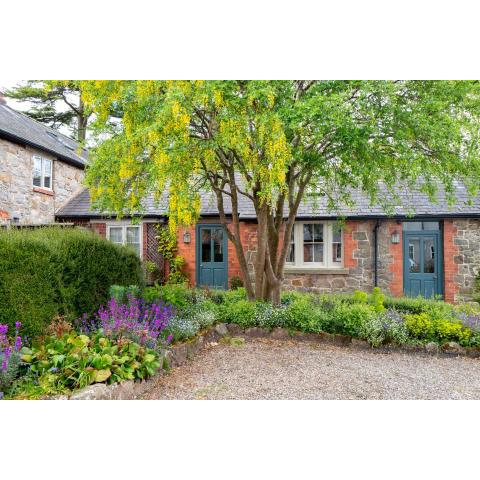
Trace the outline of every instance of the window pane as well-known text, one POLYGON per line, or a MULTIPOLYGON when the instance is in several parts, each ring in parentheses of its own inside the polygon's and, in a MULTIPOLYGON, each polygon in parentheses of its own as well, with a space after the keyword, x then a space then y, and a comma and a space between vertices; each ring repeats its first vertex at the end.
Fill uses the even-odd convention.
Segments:
POLYGON ((323 243, 313 244, 314 250, 314 262, 318 263, 322 263, 323 261, 323 243))
POLYGON ((313 224, 304 224, 303 227, 304 238, 304 242, 309 242, 313 241, 313 224))
POLYGON ((290 263, 294 263, 295 261, 295 244, 293 243, 291 244, 290 244, 287 256, 286 262, 290 263))
POLYGON ((109 232, 109 237, 112 242, 122 244, 123 242, 123 228, 121 227, 110 227, 109 232))
POLYGON ((341 243, 333 243, 332 246, 332 261, 335 263, 341 263, 342 259, 342 248, 341 243))
POLYGON ((223 229, 216 229, 214 233, 214 238, 213 236, 214 244, 214 262, 223 262, 223 229))
POLYGON ((42 163, 41 158, 35 157, 34 156, 34 160, 33 181, 33 185, 39 187, 41 187, 41 177, 42 163))
POLYGON ((435 254, 434 239, 431 237, 425 237, 424 240, 424 273, 435 273, 435 254))
POLYGON ((43 176, 44 174, 44 179, 43 186, 46 188, 51 188, 51 177, 52 163, 50 160, 44 159, 43 162, 43 167, 44 171, 43 176))
POLYGON ((417 231, 422 230, 422 222, 403 222, 403 230, 415 230, 417 231))
POLYGON ((323 242, 323 224, 314 224, 314 241, 317 242, 323 242))
POLYGON ((417 237, 413 237, 409 239, 408 249, 409 261, 409 271, 413 273, 420 273, 420 239, 417 237))
POLYGON ((423 222, 423 229, 426 230, 439 230, 439 223, 438 221, 434 221, 432 222, 423 222))
POLYGON ((139 236, 140 228, 138 227, 127 227, 126 231, 127 235, 126 243, 129 244, 138 244, 140 243, 139 236))
POLYGON ((202 229, 201 232, 201 256, 202 262, 210 262, 211 260, 211 230, 209 229, 202 229))
POLYGON ((303 250, 304 260, 305 263, 313 262, 314 261, 313 256, 313 244, 304 244, 303 250))

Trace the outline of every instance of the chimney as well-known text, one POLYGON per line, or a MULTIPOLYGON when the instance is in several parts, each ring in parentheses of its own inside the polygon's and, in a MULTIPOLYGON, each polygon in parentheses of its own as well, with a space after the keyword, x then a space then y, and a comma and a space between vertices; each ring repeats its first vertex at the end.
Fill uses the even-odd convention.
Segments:
POLYGON ((4 93, 0 91, 0 105, 6 105, 6 103, 7 103, 5 98, 3 94, 4 93))

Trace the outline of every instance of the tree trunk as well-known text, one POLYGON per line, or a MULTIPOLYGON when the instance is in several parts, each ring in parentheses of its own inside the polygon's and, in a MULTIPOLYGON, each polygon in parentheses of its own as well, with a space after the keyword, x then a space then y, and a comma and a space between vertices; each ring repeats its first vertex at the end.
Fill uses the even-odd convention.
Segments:
POLYGON ((85 114, 84 104, 82 98, 80 97, 78 110, 77 115, 77 141, 82 144, 86 139, 86 134, 88 119, 89 116, 85 114))

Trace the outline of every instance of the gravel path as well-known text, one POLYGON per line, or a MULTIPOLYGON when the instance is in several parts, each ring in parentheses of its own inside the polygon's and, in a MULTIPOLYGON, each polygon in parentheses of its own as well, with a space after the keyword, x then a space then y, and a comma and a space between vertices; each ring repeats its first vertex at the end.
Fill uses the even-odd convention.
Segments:
POLYGON ((147 399, 480 399, 480 360, 461 357, 451 358, 417 355, 405 353, 381 353, 340 346, 311 344, 300 342, 259 339, 247 340, 243 346, 234 346, 222 344, 208 346, 191 361, 159 379, 154 387, 143 397, 147 399))

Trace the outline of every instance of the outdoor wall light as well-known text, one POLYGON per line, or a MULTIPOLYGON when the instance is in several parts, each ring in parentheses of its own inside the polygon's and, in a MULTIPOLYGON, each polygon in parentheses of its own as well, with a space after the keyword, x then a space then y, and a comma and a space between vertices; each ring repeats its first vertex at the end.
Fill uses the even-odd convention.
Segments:
POLYGON ((391 242, 392 244, 396 244, 400 243, 400 236, 399 232, 395 230, 392 234, 391 237, 391 242))
POLYGON ((190 232, 186 231, 187 232, 184 232, 183 238, 183 242, 187 244, 189 244, 191 240, 191 237, 190 232))

